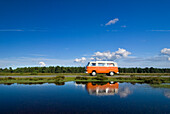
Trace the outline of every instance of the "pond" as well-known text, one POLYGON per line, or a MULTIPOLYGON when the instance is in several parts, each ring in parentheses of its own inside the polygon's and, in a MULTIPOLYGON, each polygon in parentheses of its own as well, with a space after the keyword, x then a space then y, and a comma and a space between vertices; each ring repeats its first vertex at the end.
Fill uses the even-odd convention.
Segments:
POLYGON ((28 113, 86 113, 131 113, 129 114, 136 113, 170 113, 170 89, 162 88, 154 88, 147 84, 141 84, 137 83, 133 84, 129 83, 109 82, 103 83, 102 82, 98 83, 91 82, 87 83, 75 82, 67 82, 63 83, 58 83, 54 84, 54 83, 48 84, 50 83, 38 84, 0 84, 0 114, 11 113, 21 113, 19 114, 28 113))

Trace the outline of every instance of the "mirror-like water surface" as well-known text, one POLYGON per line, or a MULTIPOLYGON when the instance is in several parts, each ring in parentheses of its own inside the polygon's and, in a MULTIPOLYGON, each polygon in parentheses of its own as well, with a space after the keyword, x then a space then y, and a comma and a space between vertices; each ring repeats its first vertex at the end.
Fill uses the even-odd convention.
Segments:
POLYGON ((49 83, 41 84, 26 85, 22 84, 0 84, 0 113, 4 114, 5 113, 22 113, 20 114, 27 113, 155 113, 170 113, 170 89, 158 88, 153 88, 146 84, 141 84, 119 83, 118 82, 112 83, 93 83, 95 82, 85 83, 68 82, 64 83, 48 84, 49 83))

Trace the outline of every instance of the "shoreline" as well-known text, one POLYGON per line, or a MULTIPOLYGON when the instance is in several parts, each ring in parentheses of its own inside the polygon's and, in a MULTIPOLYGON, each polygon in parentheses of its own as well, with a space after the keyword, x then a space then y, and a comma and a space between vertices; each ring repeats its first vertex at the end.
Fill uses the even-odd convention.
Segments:
POLYGON ((49 83, 52 82, 60 82, 77 81, 87 82, 96 81, 109 81, 126 82, 140 82, 153 84, 170 83, 170 77, 140 77, 142 76, 138 77, 137 76, 129 77, 111 77, 107 76, 109 77, 101 76, 73 76, 75 77, 71 76, 57 76, 53 77, 1 77, 0 79, 0 83, 40 83, 45 82, 49 83))

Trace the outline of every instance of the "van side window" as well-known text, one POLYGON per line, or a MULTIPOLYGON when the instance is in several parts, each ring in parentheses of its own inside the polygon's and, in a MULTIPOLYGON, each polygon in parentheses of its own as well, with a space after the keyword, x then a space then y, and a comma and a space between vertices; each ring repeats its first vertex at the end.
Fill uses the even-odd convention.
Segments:
POLYGON ((91 66, 96 66, 96 63, 91 63, 91 66))
POLYGON ((98 63, 98 66, 105 66, 105 63, 98 63))
POLYGON ((114 66, 114 64, 112 63, 107 63, 107 66, 114 66))

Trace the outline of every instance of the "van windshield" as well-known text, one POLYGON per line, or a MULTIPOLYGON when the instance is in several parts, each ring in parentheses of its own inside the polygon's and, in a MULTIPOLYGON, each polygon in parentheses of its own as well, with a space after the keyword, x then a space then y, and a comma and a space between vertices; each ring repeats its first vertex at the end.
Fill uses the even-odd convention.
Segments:
POLYGON ((90 62, 88 62, 88 65, 87 63, 86 67, 89 66, 90 62))
POLYGON ((107 66, 114 66, 114 64, 112 63, 107 63, 107 66))

